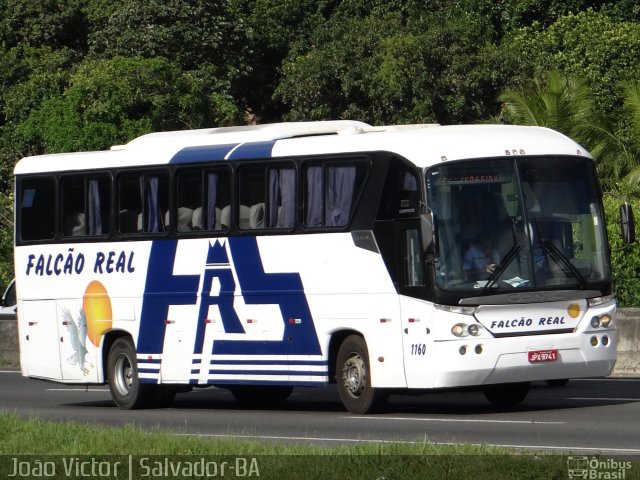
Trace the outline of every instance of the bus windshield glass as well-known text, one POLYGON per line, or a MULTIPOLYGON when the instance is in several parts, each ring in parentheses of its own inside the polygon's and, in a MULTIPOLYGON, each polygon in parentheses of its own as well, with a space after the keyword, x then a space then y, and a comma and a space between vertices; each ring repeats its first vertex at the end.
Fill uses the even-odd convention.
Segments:
POLYGON ((458 161, 428 170, 426 175, 427 201, 437 219, 438 253, 436 260, 436 284, 443 290, 472 290, 476 293, 503 293, 515 289, 580 289, 595 288, 610 277, 605 226, 592 160, 580 157, 521 157, 481 161, 458 161))

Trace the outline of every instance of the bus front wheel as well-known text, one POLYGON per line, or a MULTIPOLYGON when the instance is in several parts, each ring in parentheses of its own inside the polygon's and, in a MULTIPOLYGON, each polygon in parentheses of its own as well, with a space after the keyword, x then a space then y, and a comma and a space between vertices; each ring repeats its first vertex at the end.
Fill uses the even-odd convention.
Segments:
POLYGON ((381 408, 386 401, 387 395, 384 391, 371 386, 370 364, 366 342, 359 335, 351 335, 344 340, 340 347, 337 355, 336 372, 336 379, 339 395, 343 404, 348 411, 355 414, 371 413, 381 408))
POLYGON ((120 408, 127 410, 139 408, 147 405, 151 399, 152 394, 151 389, 151 385, 142 384, 139 379, 135 348, 132 341, 129 338, 123 337, 115 340, 109 352, 108 361, 108 381, 111 394, 115 404, 120 408))

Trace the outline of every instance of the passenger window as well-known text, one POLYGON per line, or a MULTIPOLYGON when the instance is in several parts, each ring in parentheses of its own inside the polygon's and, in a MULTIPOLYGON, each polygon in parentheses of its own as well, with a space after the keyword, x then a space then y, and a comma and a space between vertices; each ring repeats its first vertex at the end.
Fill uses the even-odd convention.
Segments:
POLYGON ((419 200, 418 189, 418 176, 414 169, 407 166, 397 159, 393 159, 390 165, 381 201, 379 208, 378 219, 385 220, 410 216, 415 216, 419 213, 418 204, 419 200))
POLYGON ((105 235, 109 233, 110 187, 110 178, 105 175, 93 177, 87 177, 81 176, 64 178, 61 183, 62 193, 62 232, 64 236, 105 235))
POLYGON ((168 179, 165 173, 150 172, 142 174, 121 174, 118 179, 118 195, 119 229, 120 233, 156 233, 165 231, 165 219, 168 208, 168 179))
POLYGON ((49 176, 47 177, 39 177, 24 179, 20 182, 19 204, 20 224, 20 233, 21 239, 26 241, 52 239, 55 231, 55 207, 56 203, 55 194, 55 178, 49 176))
POLYGON ((305 193, 305 227, 310 228, 335 227, 347 225, 360 192, 366 176, 366 167, 364 163, 338 163, 328 162, 324 164, 311 164, 304 169, 305 193))
MULTIPOLYGON (((228 228, 228 218, 230 199, 230 177, 229 170, 225 168, 209 170, 197 169, 179 171, 177 178, 177 189, 176 228, 178 232, 203 231, 209 231, 222 230, 228 228), (227 215, 227 219, 223 222, 223 212, 227 215)), ((166 223, 170 223, 168 217, 166 223)))
POLYGON ((284 166, 267 167, 261 166, 245 167, 240 172, 240 203, 238 211, 238 226, 242 229, 259 229, 264 228, 275 229, 279 228, 290 229, 295 226, 296 206, 296 171, 294 167, 284 166))

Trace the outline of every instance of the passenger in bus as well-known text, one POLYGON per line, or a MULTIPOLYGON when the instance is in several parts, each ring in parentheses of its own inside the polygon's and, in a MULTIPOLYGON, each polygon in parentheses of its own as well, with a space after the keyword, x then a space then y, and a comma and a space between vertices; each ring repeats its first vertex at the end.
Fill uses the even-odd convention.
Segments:
POLYGON ((479 239, 472 244, 465 253, 463 259, 463 271, 465 279, 470 280, 482 280, 486 279, 495 271, 496 267, 500 262, 500 257, 499 253, 495 247, 492 236, 487 232, 483 231, 479 237, 479 239))

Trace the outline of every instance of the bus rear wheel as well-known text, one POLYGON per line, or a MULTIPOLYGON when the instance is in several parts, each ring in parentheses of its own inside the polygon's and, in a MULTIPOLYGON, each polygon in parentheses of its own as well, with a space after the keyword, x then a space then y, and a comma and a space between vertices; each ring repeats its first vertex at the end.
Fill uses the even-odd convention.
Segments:
POLYGON ((131 339, 124 337, 120 337, 114 342, 109 352, 107 367, 107 374, 110 391, 115 404, 122 409, 127 410, 140 408, 146 406, 154 399, 151 385, 142 384, 139 379, 135 348, 131 339))
POLYGON ((363 338, 357 335, 351 335, 345 339, 341 345, 337 355, 336 372, 336 379, 339 395, 343 404, 348 411, 355 414, 371 413, 380 409, 386 401, 387 393, 380 389, 371 387, 370 365, 367 346, 363 338))
POLYGON ((523 401, 527 395, 530 389, 530 382, 519 382, 517 383, 511 383, 491 385, 486 386, 483 390, 485 396, 494 406, 503 407, 515 406, 523 401))

